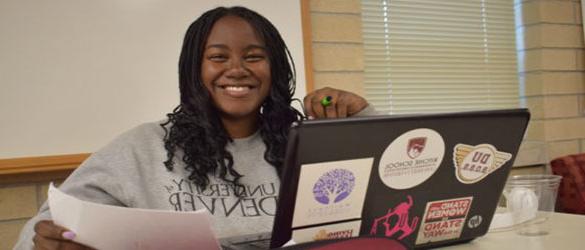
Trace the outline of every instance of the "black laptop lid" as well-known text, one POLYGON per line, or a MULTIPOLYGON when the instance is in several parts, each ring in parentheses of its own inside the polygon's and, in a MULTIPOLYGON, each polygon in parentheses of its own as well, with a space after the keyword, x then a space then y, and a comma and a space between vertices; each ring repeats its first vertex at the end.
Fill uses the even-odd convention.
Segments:
MULTIPOLYGON (((348 237, 348 230, 337 232, 322 230, 310 231, 328 225, 348 223, 359 223, 359 234, 355 231, 352 236, 378 236, 396 239, 409 247, 428 247, 470 240, 486 233, 497 203, 524 134, 530 116, 526 109, 502 110, 407 116, 387 116, 303 121, 292 128, 289 135, 278 207, 274 223, 271 247, 280 246, 291 239, 293 232, 318 232, 313 239, 317 239, 321 236, 348 237), (369 166, 369 178, 345 177, 345 185, 356 189, 366 181, 361 213, 356 216, 346 216, 323 222, 317 216, 314 224, 306 223, 293 227, 293 215, 296 209, 312 209, 328 216, 327 209, 339 209, 343 206, 335 201, 357 193, 342 194, 339 190, 336 200, 324 202, 319 196, 321 176, 316 183, 303 184, 303 193, 297 193, 301 169, 307 173, 307 167, 324 163, 351 161, 357 159, 371 159, 369 166), (298 195, 313 200, 304 204, 295 204, 298 195)), ((341 167, 323 174, 338 177, 346 174, 341 167)))

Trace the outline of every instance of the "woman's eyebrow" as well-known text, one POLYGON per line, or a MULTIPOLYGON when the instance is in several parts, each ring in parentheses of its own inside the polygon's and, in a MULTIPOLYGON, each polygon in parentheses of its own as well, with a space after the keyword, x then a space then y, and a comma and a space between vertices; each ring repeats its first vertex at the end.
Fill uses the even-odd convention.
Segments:
MULTIPOLYGON (((251 44, 247 46, 242 50, 248 52, 248 51, 257 50, 261 50, 265 52, 266 52, 266 46, 263 45, 251 44)), ((205 45, 205 50, 216 48, 216 49, 227 50, 231 50, 230 47, 224 44, 210 44, 206 46, 205 45)))
MULTIPOLYGON (((247 46, 243 49, 246 51, 257 49, 260 49, 265 51, 267 48, 265 47, 267 46, 261 45, 252 44, 247 46)), ((228 46, 224 44, 210 44, 206 46, 205 49, 216 48, 221 49, 230 50, 229 46, 228 46)))
POLYGON ((223 44, 210 44, 206 46, 206 49, 213 48, 225 49, 229 49, 229 47, 227 45, 223 44))
POLYGON ((257 49, 266 50, 266 46, 262 45, 249 45, 244 49, 248 50, 257 49))

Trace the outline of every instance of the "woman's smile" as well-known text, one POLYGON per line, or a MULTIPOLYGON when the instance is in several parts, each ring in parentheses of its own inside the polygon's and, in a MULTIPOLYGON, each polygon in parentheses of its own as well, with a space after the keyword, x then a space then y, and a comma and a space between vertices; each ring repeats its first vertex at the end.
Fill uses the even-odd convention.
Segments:
POLYGON ((249 97, 252 93, 252 91, 256 91, 259 89, 254 86, 255 85, 247 84, 218 84, 216 88, 217 89, 223 93, 224 95, 235 98, 244 98, 249 97))

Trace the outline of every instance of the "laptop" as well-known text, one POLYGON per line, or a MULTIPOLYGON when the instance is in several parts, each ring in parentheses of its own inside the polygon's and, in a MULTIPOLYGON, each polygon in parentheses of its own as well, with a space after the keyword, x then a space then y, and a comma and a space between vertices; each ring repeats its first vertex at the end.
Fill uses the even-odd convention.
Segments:
POLYGON ((297 123, 290 129, 277 210, 272 232, 222 239, 222 247, 229 249, 256 249, 280 247, 292 239, 295 243, 361 237, 381 237, 393 239, 408 248, 427 248, 467 242, 487 233, 499 199, 523 137, 530 115, 527 109, 509 109, 484 111, 419 115, 359 117, 340 119, 309 120, 297 123))

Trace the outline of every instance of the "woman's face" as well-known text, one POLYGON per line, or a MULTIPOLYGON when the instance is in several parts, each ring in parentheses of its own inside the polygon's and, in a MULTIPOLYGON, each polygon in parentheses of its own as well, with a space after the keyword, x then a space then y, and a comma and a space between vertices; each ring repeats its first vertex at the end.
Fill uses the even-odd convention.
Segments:
POLYGON ((237 120, 249 118, 256 119, 261 105, 268 94, 271 86, 270 64, 264 41, 260 39, 251 25, 243 19, 235 16, 225 16, 218 20, 214 25, 207 40, 203 54, 201 70, 203 83, 210 94, 223 119, 237 120))

